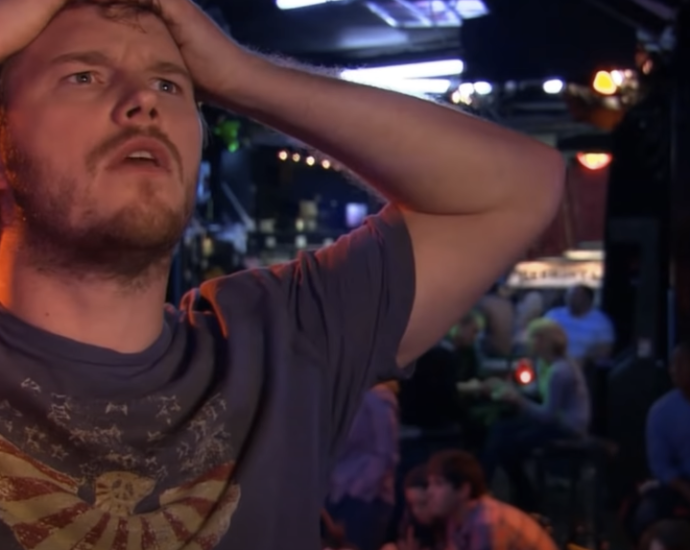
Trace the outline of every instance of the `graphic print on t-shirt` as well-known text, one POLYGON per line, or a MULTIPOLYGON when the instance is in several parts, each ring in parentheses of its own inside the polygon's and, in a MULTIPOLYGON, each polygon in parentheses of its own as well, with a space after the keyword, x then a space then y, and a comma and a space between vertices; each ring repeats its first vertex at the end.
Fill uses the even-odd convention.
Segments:
POLYGON ((54 550, 64 548, 79 550, 192 550, 213 550, 226 533, 240 500, 240 487, 231 482, 234 466, 225 416, 226 404, 219 394, 200 405, 196 413, 187 419, 175 396, 158 395, 135 402, 81 402, 64 395, 42 395, 41 386, 28 378, 22 385, 17 401, 22 407, 7 399, 0 401, 0 520, 9 527, 22 550, 54 550))

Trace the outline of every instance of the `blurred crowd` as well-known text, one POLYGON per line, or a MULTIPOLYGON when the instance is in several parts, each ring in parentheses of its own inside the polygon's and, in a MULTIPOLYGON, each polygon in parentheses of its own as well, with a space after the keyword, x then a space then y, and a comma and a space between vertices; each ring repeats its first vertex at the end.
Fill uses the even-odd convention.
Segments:
MULTIPOLYGON (((585 373, 588 367, 610 359, 616 340, 612 322, 597 306, 596 291, 582 285, 564 291, 536 291, 512 292, 498 285, 451 329, 447 337, 419 360, 414 376, 401 384, 381 384, 368 391, 332 474, 330 490, 322 516, 323 548, 361 550, 536 550, 557 548, 548 517, 544 517, 543 496, 535 488, 533 460, 537 452, 553 445, 590 445, 591 400, 585 373), (492 495, 498 469, 507 479, 511 494, 503 502, 492 495)), ((677 388, 652 409, 647 437, 652 471, 656 479, 635 495, 627 515, 631 543, 646 549, 690 548, 686 525, 673 522, 674 511, 683 503, 690 503, 690 468, 690 422, 678 435, 669 428, 673 416, 690 418, 690 356, 681 346, 673 363, 677 388), (677 546, 677 540, 685 540, 686 546, 677 546)))

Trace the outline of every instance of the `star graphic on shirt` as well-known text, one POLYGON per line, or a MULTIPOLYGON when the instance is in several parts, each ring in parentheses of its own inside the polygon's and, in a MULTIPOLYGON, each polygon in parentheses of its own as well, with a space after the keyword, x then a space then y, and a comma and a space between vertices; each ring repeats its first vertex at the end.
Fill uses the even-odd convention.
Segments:
POLYGON ((147 442, 152 443, 152 442, 156 442, 161 440, 165 437, 164 436, 161 431, 153 431, 155 432, 148 431, 147 434, 147 442))
POLYGON ((162 396, 156 398, 159 409, 156 415, 156 418, 163 418, 169 426, 171 423, 171 415, 182 410, 177 401, 177 396, 162 396))
POLYGON ((41 443, 46 439, 47 435, 35 427, 26 427, 24 432, 26 439, 26 446, 34 451, 41 451, 41 443))
POLYGON ((19 418, 23 416, 21 412, 14 408, 7 399, 0 401, 0 411, 6 411, 11 412, 12 415, 18 418, 19 418))
POLYGON ((201 440, 207 436, 208 432, 208 423, 206 419, 201 417, 195 417, 188 425, 187 429, 193 433, 197 442, 201 441, 201 440))
POLYGON ((117 404, 111 402, 106 405, 105 413, 107 414, 118 413, 122 414, 127 417, 129 410, 127 404, 117 404))
POLYGON ((23 389, 27 389, 32 392, 35 393, 41 393, 41 389, 40 385, 30 378, 26 378, 21 384, 21 388, 23 389))
POLYGON ((62 460, 68 456, 68 454, 62 445, 58 445, 55 444, 51 445, 51 457, 54 458, 58 460, 62 460))

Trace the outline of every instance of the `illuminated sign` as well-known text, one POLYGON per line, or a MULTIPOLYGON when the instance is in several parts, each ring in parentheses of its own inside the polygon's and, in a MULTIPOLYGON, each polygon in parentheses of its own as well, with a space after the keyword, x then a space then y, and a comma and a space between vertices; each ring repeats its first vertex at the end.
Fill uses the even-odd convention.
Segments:
POLYGON ((523 262, 518 264, 510 275, 507 283, 509 287, 520 288, 568 288, 580 284, 596 288, 601 286, 603 275, 603 263, 594 261, 590 262, 542 261, 544 262, 523 262))

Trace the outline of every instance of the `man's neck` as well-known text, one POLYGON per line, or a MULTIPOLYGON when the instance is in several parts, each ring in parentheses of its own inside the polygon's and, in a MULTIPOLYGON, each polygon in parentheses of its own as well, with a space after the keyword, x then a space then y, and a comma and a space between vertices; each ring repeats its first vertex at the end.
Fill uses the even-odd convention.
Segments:
POLYGON ((57 273, 47 273, 35 268, 4 236, 0 248, 0 304, 12 314, 23 321, 42 330, 82 343, 113 350, 122 353, 137 353, 145 350, 160 336, 163 324, 163 308, 167 283, 167 271, 161 269, 159 276, 150 278, 145 284, 131 285, 126 288, 114 281, 106 281, 57 273))

